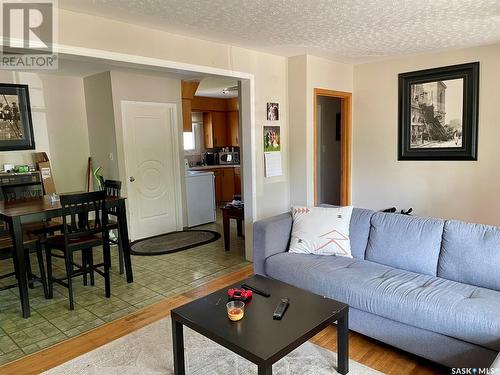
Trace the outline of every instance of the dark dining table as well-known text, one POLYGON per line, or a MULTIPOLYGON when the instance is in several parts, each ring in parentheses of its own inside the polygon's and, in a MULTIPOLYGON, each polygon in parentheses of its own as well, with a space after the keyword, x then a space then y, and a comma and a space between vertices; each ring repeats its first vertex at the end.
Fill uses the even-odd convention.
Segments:
MULTIPOLYGON (((47 220, 53 218, 62 216, 62 208, 59 200, 52 201, 50 196, 46 195, 39 199, 12 202, 0 201, 0 219, 8 224, 11 232, 14 247, 13 252, 13 256, 17 262, 19 275, 18 284, 23 317, 27 319, 30 315, 30 308, 28 290, 28 281, 26 275, 26 267, 24 253, 22 224, 47 220)), ((110 197, 105 198, 107 207, 116 207, 117 212, 118 236, 122 238, 124 260, 127 283, 133 282, 133 278, 127 221, 125 197, 110 197)))

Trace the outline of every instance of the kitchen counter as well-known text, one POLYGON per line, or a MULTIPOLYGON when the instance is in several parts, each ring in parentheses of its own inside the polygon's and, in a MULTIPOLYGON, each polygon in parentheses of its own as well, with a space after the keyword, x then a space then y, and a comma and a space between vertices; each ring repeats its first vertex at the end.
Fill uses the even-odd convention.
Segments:
POLYGON ((221 165, 213 165, 199 166, 191 167, 187 170, 192 171, 200 171, 213 169, 224 168, 238 168, 241 166, 238 164, 225 164, 221 165))

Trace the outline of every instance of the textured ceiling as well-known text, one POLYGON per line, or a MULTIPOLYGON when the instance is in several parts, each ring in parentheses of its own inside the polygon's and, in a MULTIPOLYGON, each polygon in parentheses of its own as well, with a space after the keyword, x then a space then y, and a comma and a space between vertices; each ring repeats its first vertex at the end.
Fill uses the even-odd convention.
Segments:
POLYGON ((252 0, 59 0, 59 7, 126 21, 171 32, 265 51, 288 56, 306 53, 347 61, 357 62, 396 56, 500 42, 500 0, 252 0))

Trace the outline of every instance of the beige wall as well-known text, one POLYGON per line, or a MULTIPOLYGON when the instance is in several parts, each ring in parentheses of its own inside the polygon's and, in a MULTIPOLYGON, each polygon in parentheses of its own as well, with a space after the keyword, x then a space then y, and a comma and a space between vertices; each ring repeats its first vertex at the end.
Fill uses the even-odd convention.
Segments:
POLYGON ((86 119, 83 83, 82 79, 78 77, 24 72, 13 72, 1 71, 0 76, 0 82, 28 84, 29 88, 36 150, 5 152, 0 152, 0 169, 4 163, 33 165, 32 152, 46 152, 49 157, 53 171, 54 181, 58 192, 82 191, 85 187, 87 160, 89 153, 89 146, 86 119))
POLYGON ((115 119, 113 107, 113 100, 111 86, 111 76, 110 72, 105 72, 93 75, 84 78, 85 95, 87 114, 90 154, 92 158, 94 169, 101 167, 101 172, 105 179, 121 179, 118 170, 117 151, 117 147, 115 131, 115 119))
POLYGON ((378 209, 394 206, 407 208, 413 207, 417 215, 427 215, 500 225, 500 175, 499 171, 500 151, 500 109, 498 91, 500 84, 500 44, 489 46, 412 57, 355 66, 354 71, 354 94, 353 201, 356 206, 378 209), (398 73, 476 61, 480 62, 480 84, 478 161, 397 161, 398 103, 398 73))
POLYGON ((210 42, 172 34, 125 23, 63 10, 59 10, 59 43, 66 45, 118 52, 237 71, 253 74, 255 78, 255 115, 255 125, 251 132, 256 136, 252 151, 256 158, 256 169, 255 173, 257 218, 287 211, 290 205, 289 192, 290 181, 287 164, 289 159, 288 150, 287 58, 258 52, 225 44, 210 42), (280 178, 264 179, 262 128, 266 121, 266 105, 267 101, 275 101, 280 103, 283 150, 284 175, 280 178))
POLYGON ((86 113, 85 106, 83 81, 81 77, 59 76, 46 76, 41 78, 47 93, 46 102, 48 110, 46 114, 47 118, 47 128, 54 179, 58 193, 82 191, 86 186, 86 175, 88 159, 90 155, 86 113))
POLYGON ((314 94, 314 88, 320 88, 338 91, 353 92, 353 66, 328 60, 309 55, 289 58, 289 98, 294 104, 290 106, 290 113, 293 123, 290 127, 290 139, 292 151, 290 155, 291 159, 291 173, 292 177, 291 192, 291 203, 313 205, 314 201, 314 139, 313 135, 314 115, 314 94))
POLYGON ((307 169, 305 140, 307 139, 307 116, 306 112, 307 94, 307 55, 288 58, 288 93, 289 103, 290 149, 294 151, 290 153, 290 178, 291 182, 290 191, 291 204, 305 204, 307 199, 307 183, 305 180, 306 169, 307 169))

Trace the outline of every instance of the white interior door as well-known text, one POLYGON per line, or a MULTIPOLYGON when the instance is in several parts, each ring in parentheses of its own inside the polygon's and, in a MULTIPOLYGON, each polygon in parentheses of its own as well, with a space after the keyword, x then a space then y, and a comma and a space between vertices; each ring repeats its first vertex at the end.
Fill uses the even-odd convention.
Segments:
POLYGON ((180 200, 180 174, 178 162, 177 129, 177 110, 175 104, 167 103, 132 102, 122 100, 122 117, 124 137, 125 165, 127 184, 130 236, 134 240, 171 232, 180 229, 181 215, 180 200))

